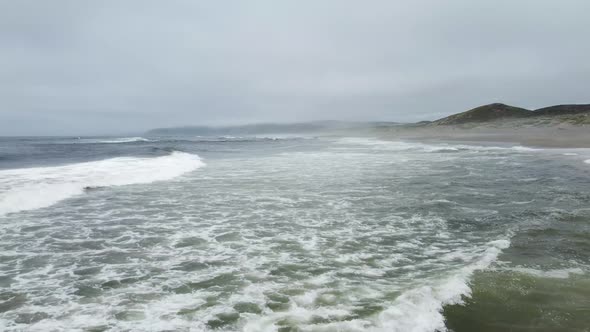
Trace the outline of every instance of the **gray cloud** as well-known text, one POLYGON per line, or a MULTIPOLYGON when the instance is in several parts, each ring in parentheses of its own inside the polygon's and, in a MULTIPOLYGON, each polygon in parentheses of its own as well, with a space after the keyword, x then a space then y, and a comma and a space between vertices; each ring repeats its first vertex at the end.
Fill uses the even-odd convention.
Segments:
POLYGON ((4 0, 0 5, 0 135, 121 133, 142 131, 153 127, 193 124, 232 124, 265 121, 301 121, 323 119, 412 121, 435 118, 485 103, 500 101, 532 108, 553 104, 590 102, 590 44, 589 2, 585 0, 489 1, 453 0, 449 1, 423 0, 408 2, 377 0, 364 2, 347 0, 303 1, 96 1, 56 0, 52 1, 4 0))

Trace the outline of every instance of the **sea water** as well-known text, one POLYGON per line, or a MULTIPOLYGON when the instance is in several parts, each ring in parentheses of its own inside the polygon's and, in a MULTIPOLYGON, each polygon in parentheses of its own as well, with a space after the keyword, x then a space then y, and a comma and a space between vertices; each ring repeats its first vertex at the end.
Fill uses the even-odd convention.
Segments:
POLYGON ((65 137, 57 138, 0 138, 0 330, 5 331, 508 331, 590 331, 590 151, 442 143, 395 142, 365 137, 65 137))

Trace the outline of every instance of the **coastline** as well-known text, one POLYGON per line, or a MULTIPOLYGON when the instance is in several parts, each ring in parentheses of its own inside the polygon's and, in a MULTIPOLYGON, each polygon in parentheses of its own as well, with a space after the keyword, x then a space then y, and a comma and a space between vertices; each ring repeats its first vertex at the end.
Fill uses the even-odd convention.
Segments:
MULTIPOLYGON (((586 331, 589 321, 585 311, 578 309, 588 295, 589 278, 587 268, 569 257, 562 255, 558 247, 552 248, 552 253, 538 260, 539 264, 527 265, 531 253, 540 252, 548 246, 548 242, 539 242, 539 236, 548 232, 561 236, 571 231, 572 220, 588 220, 585 210, 549 210, 539 207, 532 209, 520 212, 523 217, 532 211, 545 211, 535 216, 536 222, 532 225, 524 226, 511 239, 511 247, 502 251, 495 267, 476 270, 469 280, 470 291, 457 302, 444 304, 441 311, 447 330, 458 332, 476 331, 491 332, 506 330, 522 331, 529 330, 552 331, 564 330, 586 331), (520 260, 525 255, 527 260, 520 260)), ((437 126, 401 127, 390 130, 379 130, 376 134, 379 139, 393 141, 411 141, 425 143, 439 143, 512 147, 517 146, 543 150, 547 149, 560 154, 573 156, 586 164, 573 163, 580 169, 585 169, 590 163, 590 126, 538 127, 493 127, 489 125, 469 128, 458 126, 437 126)), ((579 226, 574 231, 582 238, 587 239, 587 226, 579 226)), ((536 204, 534 198, 524 204, 536 204)))
POLYGON ((590 148, 590 128, 583 126, 553 127, 518 128, 501 128, 487 127, 465 128, 454 126, 436 126, 434 127, 404 127, 384 129, 377 131, 378 138, 385 140, 439 141, 487 144, 513 144, 536 148, 590 148))

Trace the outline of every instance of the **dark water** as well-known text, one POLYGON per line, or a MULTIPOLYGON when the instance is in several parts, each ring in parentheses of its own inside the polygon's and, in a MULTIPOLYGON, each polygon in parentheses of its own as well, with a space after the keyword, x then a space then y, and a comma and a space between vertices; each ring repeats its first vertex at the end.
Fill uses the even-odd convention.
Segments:
POLYGON ((528 148, 389 142, 368 138, 204 138, 198 137, 156 138, 10 138, 0 139, 0 330, 13 331, 458 331, 590 331, 590 167, 588 150, 536 150, 528 148))

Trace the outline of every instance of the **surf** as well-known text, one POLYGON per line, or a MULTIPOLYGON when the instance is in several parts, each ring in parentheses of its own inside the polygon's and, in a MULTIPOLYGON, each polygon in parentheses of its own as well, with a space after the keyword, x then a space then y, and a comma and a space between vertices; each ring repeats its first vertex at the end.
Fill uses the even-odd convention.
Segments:
POLYGON ((124 143, 145 142, 153 142, 153 140, 148 139, 141 137, 128 137, 124 138, 120 138, 107 140, 101 140, 95 143, 110 144, 124 143))
POLYGON ((165 156, 148 158, 130 157, 124 157, 52 167, 41 167, 5 170, 0 171, 0 212, 0 216, 13 213, 47 207, 69 198, 82 194, 90 188, 101 188, 137 184, 147 184, 152 182, 169 180, 195 170, 205 165, 198 155, 175 151, 165 156))

